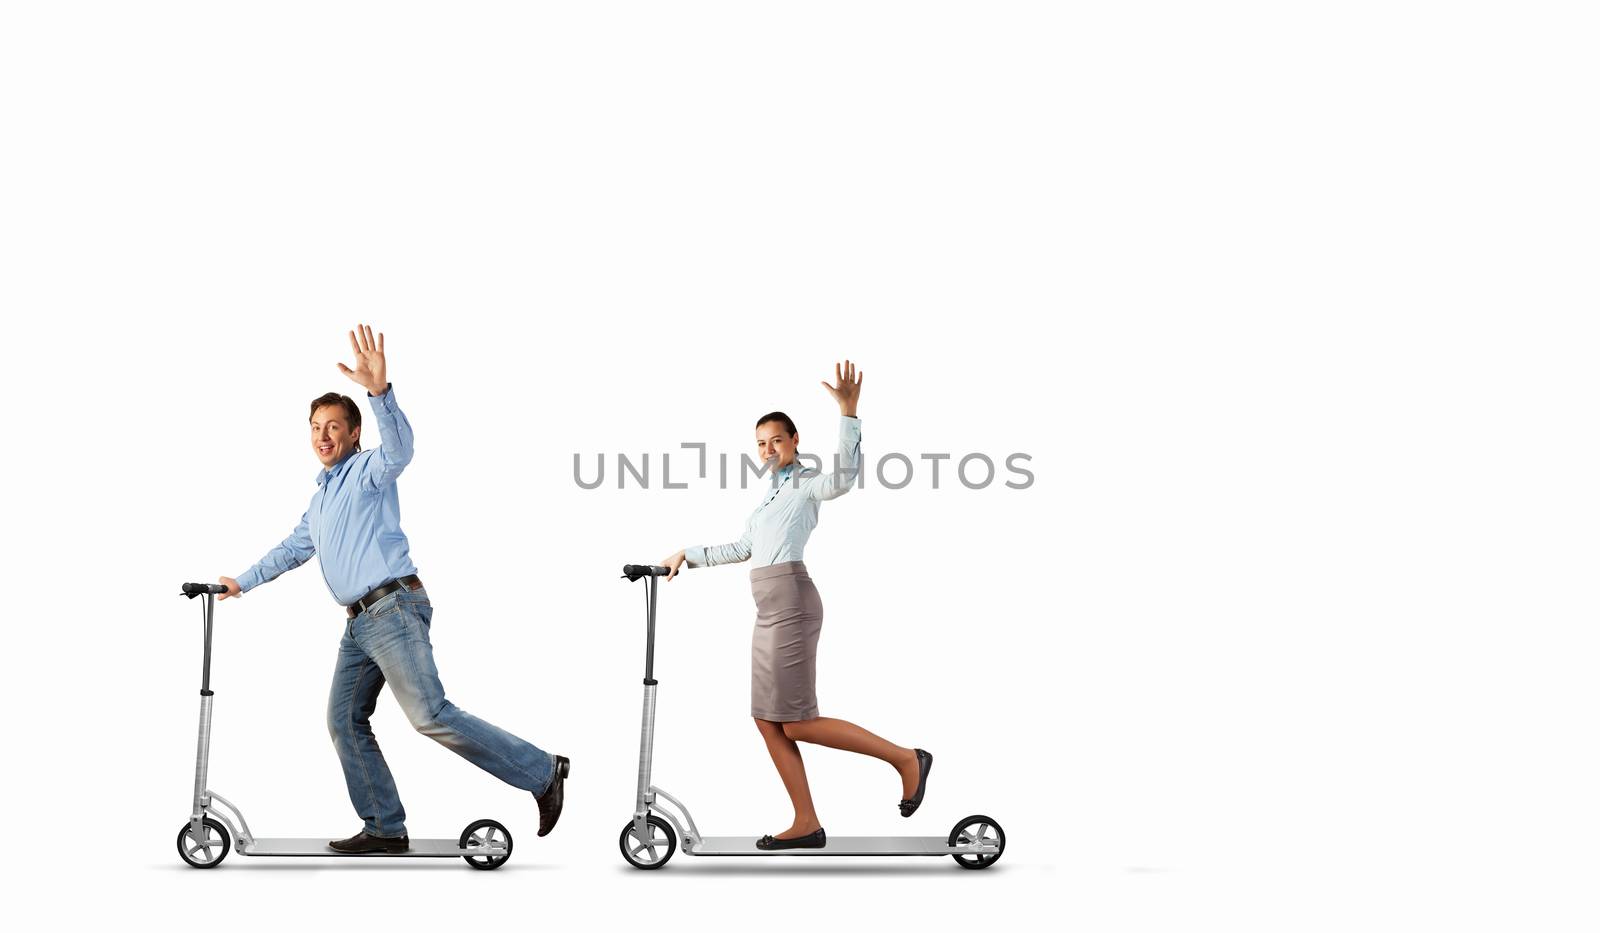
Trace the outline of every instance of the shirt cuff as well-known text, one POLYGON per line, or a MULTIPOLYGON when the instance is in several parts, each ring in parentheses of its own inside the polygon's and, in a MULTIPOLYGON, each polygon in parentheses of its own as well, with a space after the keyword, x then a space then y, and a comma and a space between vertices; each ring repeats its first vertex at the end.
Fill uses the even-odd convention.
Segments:
POLYGON ((239 586, 241 594, 245 593, 257 586, 261 583, 259 571, 254 567, 239 575, 236 579, 236 582, 239 586))
POLYGON ((368 392, 367 397, 376 409, 381 402, 384 407, 389 410, 393 409, 393 401, 392 382, 386 384, 384 392, 375 396, 368 392))
POLYGON ((704 547, 698 546, 685 549, 686 561, 686 565, 691 568, 699 568, 705 566, 705 554, 704 547))

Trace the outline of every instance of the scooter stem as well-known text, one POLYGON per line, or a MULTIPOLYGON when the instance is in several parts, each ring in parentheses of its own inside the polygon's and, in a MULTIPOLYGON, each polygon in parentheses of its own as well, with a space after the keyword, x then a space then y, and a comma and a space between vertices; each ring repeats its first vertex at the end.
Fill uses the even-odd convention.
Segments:
POLYGON ((198 827, 207 805, 207 779, 212 712, 213 692, 209 687, 209 679, 213 626, 214 596, 206 592, 203 608, 203 672, 202 679, 193 806, 191 819, 198 827))

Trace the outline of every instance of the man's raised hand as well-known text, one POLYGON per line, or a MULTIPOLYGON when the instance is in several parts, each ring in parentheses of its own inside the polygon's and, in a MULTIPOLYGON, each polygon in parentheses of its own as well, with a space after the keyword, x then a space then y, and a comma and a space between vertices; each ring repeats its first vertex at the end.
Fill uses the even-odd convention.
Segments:
POLYGON ((339 370, 351 379, 366 388, 370 396, 382 395, 388 385, 384 352, 384 337, 382 333, 377 334, 375 340, 371 326, 359 325, 348 334, 357 364, 354 370, 342 363, 338 363, 339 370))

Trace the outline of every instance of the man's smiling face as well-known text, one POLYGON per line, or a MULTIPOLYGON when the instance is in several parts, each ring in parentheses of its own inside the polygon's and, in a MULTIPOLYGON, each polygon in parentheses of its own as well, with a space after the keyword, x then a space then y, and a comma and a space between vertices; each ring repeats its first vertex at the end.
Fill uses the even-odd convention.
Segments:
POLYGON ((360 433, 360 426, 350 430, 343 406, 331 405, 317 408, 312 415, 310 427, 314 453, 325 468, 331 468, 356 448, 360 433))

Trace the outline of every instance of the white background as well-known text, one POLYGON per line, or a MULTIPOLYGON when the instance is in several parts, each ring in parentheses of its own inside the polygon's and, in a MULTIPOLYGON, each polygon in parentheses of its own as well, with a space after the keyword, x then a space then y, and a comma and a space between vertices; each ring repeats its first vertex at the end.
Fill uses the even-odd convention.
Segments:
MULTIPOLYGON (((0 18, 0 237, 6 460, 8 886, 12 912, 261 928, 288 922, 573 925, 607 914, 650 926, 981 924, 1082 929, 1593 929, 1597 836, 1595 530, 1595 27, 1576 4, 595 3, 567 5, 264 3, 10 4, 0 18), (415 734, 386 697, 375 720, 418 836, 447 836, 486 814, 512 826, 517 853, 493 875, 454 863, 230 860, 206 874, 181 866, 172 843, 189 807, 199 653, 198 605, 175 597, 177 583, 240 573, 292 528, 314 487, 305 402, 345 381, 348 327, 365 319, 386 333, 395 392, 417 431, 417 457, 400 482, 406 529, 434 600, 436 657, 456 703, 575 761, 559 831, 539 841, 534 803, 415 734), (807 556, 828 608, 818 683, 824 709, 939 756, 923 811, 900 821, 894 777, 881 764, 824 749, 806 753, 824 822, 833 834, 945 833, 957 817, 984 811, 1006 825, 1009 850, 993 871, 962 873, 946 860, 676 861, 657 874, 628 870, 615 847, 632 802, 643 600, 617 566, 735 537, 757 491, 578 489, 572 454, 749 450, 754 415, 782 407, 800 423, 803 450, 831 451, 835 410, 818 383, 846 355, 866 370, 862 414, 867 452, 1032 454, 1032 489, 869 488, 827 505, 807 556)), ((321 716, 342 616, 309 566, 219 609, 212 783, 266 835, 346 835, 356 828, 321 716)), ((744 568, 713 568, 674 581, 662 598, 658 776, 711 832, 759 834, 786 826, 785 797, 747 716, 749 605, 744 568)))

